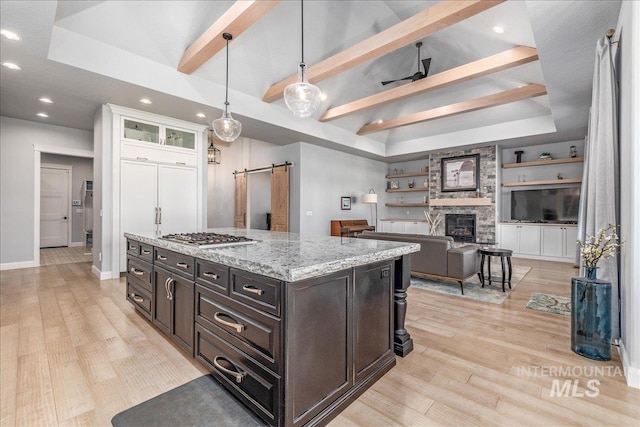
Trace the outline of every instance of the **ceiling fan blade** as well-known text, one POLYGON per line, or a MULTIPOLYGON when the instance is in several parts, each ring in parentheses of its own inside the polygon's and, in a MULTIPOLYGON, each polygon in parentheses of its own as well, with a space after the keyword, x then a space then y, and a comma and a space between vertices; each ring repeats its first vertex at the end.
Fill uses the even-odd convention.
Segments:
POLYGON ((386 85, 394 82, 406 80, 412 80, 413 78, 413 76, 403 78, 394 80, 380 82, 383 84, 381 85, 386 85))
POLYGON ((429 71, 431 60, 433 58, 429 58, 422 60, 422 62, 424 69, 424 73, 425 77, 427 76, 429 71))

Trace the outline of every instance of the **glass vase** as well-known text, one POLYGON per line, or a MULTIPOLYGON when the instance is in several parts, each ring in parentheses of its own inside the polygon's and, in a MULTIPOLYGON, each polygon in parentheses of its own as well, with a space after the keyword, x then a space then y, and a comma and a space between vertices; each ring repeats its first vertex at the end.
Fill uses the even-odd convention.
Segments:
POLYGON ((585 274, 594 278, 582 277, 572 277, 571 312, 571 343, 572 349, 575 353, 594 360, 605 361, 611 359, 611 282, 595 279, 595 267, 585 267, 585 274))
POLYGON ((585 266, 584 268, 585 278, 593 280, 596 280, 597 267, 585 266))

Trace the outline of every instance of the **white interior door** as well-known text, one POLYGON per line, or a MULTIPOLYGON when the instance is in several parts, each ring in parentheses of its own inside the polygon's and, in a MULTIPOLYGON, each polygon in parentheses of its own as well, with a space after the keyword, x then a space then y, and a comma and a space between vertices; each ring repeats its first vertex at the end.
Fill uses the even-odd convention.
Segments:
POLYGON ((198 231, 197 226, 198 201, 197 192, 197 169, 188 167, 164 165, 160 165, 158 172, 158 180, 159 186, 158 199, 158 205, 161 210, 159 229, 159 234, 164 235, 174 233, 181 233, 194 232, 198 231))
POLYGON ((55 247, 64 247, 68 246, 69 219, 69 182, 70 178, 68 169, 62 169, 47 167, 41 167, 40 218, 40 248, 55 247))
POLYGON ((145 162, 141 162, 122 160, 121 165, 121 197, 120 270, 124 270, 126 266, 126 239, 122 233, 126 232, 148 234, 152 236, 156 236, 157 178, 157 164, 145 162))

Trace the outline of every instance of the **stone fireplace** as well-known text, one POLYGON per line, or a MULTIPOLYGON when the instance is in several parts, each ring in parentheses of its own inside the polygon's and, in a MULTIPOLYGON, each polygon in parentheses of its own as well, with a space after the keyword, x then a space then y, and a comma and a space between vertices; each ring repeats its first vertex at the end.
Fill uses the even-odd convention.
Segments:
POLYGON ((474 243, 476 240, 476 214, 445 214, 445 235, 453 237, 454 241, 459 242, 469 242, 474 243))

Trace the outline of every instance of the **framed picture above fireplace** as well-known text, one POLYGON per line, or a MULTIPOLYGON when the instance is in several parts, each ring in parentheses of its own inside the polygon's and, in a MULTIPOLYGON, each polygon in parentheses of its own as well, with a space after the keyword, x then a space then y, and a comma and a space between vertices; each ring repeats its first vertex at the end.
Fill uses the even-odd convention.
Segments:
POLYGON ((480 185, 480 173, 479 154, 445 158, 441 158, 441 192, 468 191, 476 191, 480 185))

